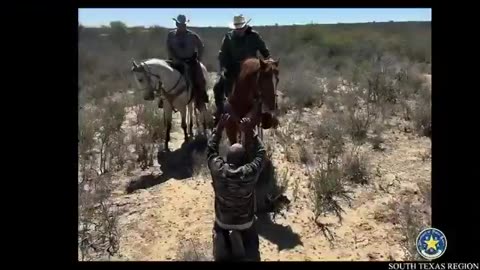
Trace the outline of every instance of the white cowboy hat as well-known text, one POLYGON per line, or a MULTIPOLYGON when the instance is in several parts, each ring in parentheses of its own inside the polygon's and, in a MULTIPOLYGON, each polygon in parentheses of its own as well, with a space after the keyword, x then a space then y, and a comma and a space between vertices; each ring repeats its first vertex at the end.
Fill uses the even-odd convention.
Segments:
POLYGON ((240 29, 246 26, 251 20, 251 19, 247 21, 243 15, 237 15, 239 16, 234 16, 233 20, 234 21, 230 23, 229 26, 230 29, 240 29))

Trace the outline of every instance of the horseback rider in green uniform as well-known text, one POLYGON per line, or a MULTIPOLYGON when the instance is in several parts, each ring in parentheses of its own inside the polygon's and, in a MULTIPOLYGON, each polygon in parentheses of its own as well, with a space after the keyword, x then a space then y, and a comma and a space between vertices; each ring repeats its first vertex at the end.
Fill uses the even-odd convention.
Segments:
POLYGON ((247 21, 243 15, 239 15, 234 17, 233 21, 230 25, 231 30, 224 36, 219 54, 220 70, 220 78, 213 88, 214 96, 217 109, 215 116, 217 122, 219 117, 224 111, 224 102, 225 96, 228 96, 232 90, 233 83, 240 71, 240 65, 243 60, 253 57, 257 58, 257 50, 262 55, 264 59, 270 59, 270 52, 260 34, 252 29, 253 28, 247 24, 251 21, 247 21))

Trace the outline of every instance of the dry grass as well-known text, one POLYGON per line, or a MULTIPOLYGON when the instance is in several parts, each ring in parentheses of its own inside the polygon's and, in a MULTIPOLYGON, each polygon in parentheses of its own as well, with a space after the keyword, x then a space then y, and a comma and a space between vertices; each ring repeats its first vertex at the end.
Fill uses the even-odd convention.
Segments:
POLYGON ((416 132, 421 136, 431 137, 432 131, 431 108, 431 95, 429 92, 429 90, 424 88, 420 93, 416 102, 415 108, 413 114, 413 120, 416 132))
POLYGON ((146 169, 154 164, 155 154, 158 150, 158 146, 161 145, 165 137, 165 130, 163 116, 154 103, 146 103, 138 106, 136 111, 137 119, 137 131, 133 139, 138 157, 137 161, 142 169, 146 169))
POLYGON ((310 174, 310 180, 314 190, 312 198, 314 203, 314 210, 315 220, 317 220, 319 216, 329 213, 335 214, 341 223, 342 219, 342 214, 344 211, 341 205, 342 201, 350 204, 352 199, 349 194, 350 192, 346 190, 342 182, 343 175, 340 167, 336 163, 332 163, 323 170, 316 170, 310 174))
POLYGON ((413 207, 409 201, 403 201, 399 207, 401 218, 400 225, 401 223, 401 230, 406 239, 401 243, 405 251, 407 256, 407 260, 424 260, 418 253, 416 247, 416 239, 420 231, 427 227, 423 217, 418 212, 418 210, 413 207))
POLYGON ((405 257, 406 260, 424 260, 418 253, 416 249, 416 239, 421 230, 425 229, 431 223, 430 218, 430 211, 426 211, 425 206, 430 209, 430 202, 428 201, 429 193, 428 184, 425 187, 425 192, 421 190, 421 196, 426 200, 421 204, 415 204, 416 198, 412 195, 395 199, 389 203, 383 208, 375 212, 375 219, 378 221, 391 223, 399 228, 399 231, 403 237, 401 244, 406 256, 405 257))
POLYGON ((372 148, 376 151, 382 151, 385 149, 382 146, 382 145, 384 142, 384 140, 381 134, 375 134, 374 137, 372 137, 370 141, 372 145, 372 148))
POLYGON ((292 194, 293 200, 295 203, 298 197, 300 182, 300 181, 301 180, 298 179, 294 180, 292 194))
POLYGON ((344 104, 346 111, 343 115, 343 124, 345 125, 345 129, 355 143, 363 143, 367 138, 367 134, 373 123, 374 124, 377 117, 377 112, 374 107, 371 103, 367 102, 363 91, 358 89, 354 91, 348 92, 342 95, 342 103, 344 104))
POLYGON ((212 261, 211 250, 208 249, 208 245, 200 243, 198 239, 188 240, 183 242, 177 251, 176 261, 212 261))
POLYGON ((346 155, 343 160, 343 171, 345 179, 346 180, 356 184, 367 184, 370 178, 369 176, 368 169, 369 165, 364 155, 352 151, 352 152, 346 155))
POLYGON ((111 179, 109 175, 104 175, 88 182, 82 182, 79 186, 79 213, 78 236, 80 255, 80 260, 96 260, 105 258, 108 259, 115 255, 119 249, 118 216, 118 212, 114 209, 109 201, 110 194, 112 189, 111 179))
POLYGON ((314 72, 312 72, 305 68, 296 68, 288 72, 283 72, 282 74, 281 89, 290 102, 290 108, 294 108, 298 109, 311 107, 314 106, 320 106, 323 104, 325 95, 325 90, 317 76, 314 72))

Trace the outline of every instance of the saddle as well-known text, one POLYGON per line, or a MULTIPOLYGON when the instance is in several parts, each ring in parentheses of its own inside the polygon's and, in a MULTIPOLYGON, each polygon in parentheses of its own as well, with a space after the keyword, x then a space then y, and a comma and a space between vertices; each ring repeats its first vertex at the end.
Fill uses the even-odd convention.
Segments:
MULTIPOLYGON (((179 63, 176 64, 172 61, 174 60, 166 60, 166 61, 169 65, 169 66, 178 71, 184 76, 185 76, 185 68, 183 64, 179 63)), ((198 54, 196 51, 193 56, 189 58, 186 58, 180 60, 188 65, 195 62, 196 61, 198 61, 198 54)))

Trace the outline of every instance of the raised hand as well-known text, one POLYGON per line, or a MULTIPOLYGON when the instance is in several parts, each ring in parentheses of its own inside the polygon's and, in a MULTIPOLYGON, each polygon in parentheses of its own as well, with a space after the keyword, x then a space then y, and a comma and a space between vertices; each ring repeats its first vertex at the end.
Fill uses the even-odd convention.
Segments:
POLYGON ((240 129, 245 132, 249 130, 247 129, 251 129, 251 119, 247 117, 245 117, 240 120, 240 129))
POLYGON ((217 124, 217 130, 222 131, 224 128, 226 123, 230 118, 231 116, 227 113, 223 114, 222 114, 217 124))

